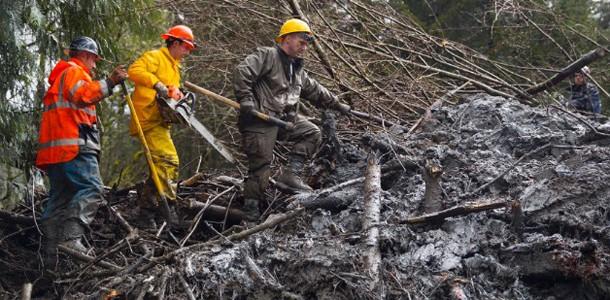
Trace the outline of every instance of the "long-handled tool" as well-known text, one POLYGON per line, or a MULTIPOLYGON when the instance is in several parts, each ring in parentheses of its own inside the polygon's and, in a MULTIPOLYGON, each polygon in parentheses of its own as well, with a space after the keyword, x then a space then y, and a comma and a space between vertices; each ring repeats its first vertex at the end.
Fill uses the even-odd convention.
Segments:
POLYGON ((147 143, 132 101, 127 88, 125 82, 122 82, 121 85, 133 119, 136 126, 139 138, 142 144, 145 151, 146 158, 151 172, 151 176, 155 186, 158 192, 161 203, 161 211, 163 216, 166 220, 169 226, 176 224, 176 220, 172 217, 167 199, 159 178, 156 168, 154 164, 150 150, 147 143))
MULTIPOLYGON (((211 98, 216 101, 234 108, 239 110, 240 106, 239 103, 230 99, 215 93, 204 88, 196 85, 188 81, 187 80, 184 84, 185 87, 194 92, 202 94, 211 98)), ((282 128, 290 130, 290 129, 294 128, 294 124, 290 122, 286 122, 255 110, 250 113, 258 118, 282 128)))
MULTIPOLYGON (((202 87, 196 85, 188 81, 186 81, 183 85, 192 91, 208 96, 214 100, 223 104, 230 106, 234 108, 239 109, 240 105, 237 102, 217 94, 202 87)), ((257 117, 265 121, 269 122, 282 128, 289 129, 293 128, 294 124, 289 122, 286 122, 281 120, 257 111, 253 111, 252 114, 257 117)), ((350 110, 350 114, 359 117, 375 121, 381 124, 386 124, 392 126, 396 126, 404 129, 404 126, 392 122, 360 111, 350 110)))

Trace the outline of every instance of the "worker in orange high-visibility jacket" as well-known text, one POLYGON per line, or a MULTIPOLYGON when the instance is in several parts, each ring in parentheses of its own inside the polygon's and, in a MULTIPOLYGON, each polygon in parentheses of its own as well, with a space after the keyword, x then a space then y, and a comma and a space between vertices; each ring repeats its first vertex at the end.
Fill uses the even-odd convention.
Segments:
MULTIPOLYGON (((189 27, 182 25, 176 25, 160 36, 165 40, 165 47, 143 53, 128 69, 129 79, 135 83, 135 89, 132 98, 138 118, 153 159, 153 163, 161 182, 163 195, 171 201, 176 199, 176 181, 178 177, 179 158, 170 134, 170 125, 168 120, 164 120, 158 106, 156 99, 157 94, 163 98, 179 98, 183 96, 179 89, 181 77, 180 71, 182 59, 191 53, 196 47, 193 34, 189 27)), ((159 217, 157 210, 158 203, 156 189, 150 177, 139 191, 140 221, 140 227, 152 229, 157 225, 155 219, 159 217)), ((130 128, 131 135, 136 136, 137 132, 133 117, 130 128)))
POLYGON ((98 45, 93 39, 83 36, 74 39, 69 46, 69 60, 60 60, 54 67, 48 79, 50 86, 43 99, 44 106, 39 133, 39 147, 36 160, 36 165, 47 172, 50 182, 49 198, 44 209, 42 226, 46 241, 45 252, 48 258, 53 259, 58 243, 85 253, 86 247, 82 244, 81 239, 88 224, 92 221, 99 206, 103 202, 102 191, 103 187, 98 166, 98 157, 100 150, 99 134, 96 128, 97 120, 95 104, 112 93, 112 88, 124 80, 128 76, 122 65, 116 67, 107 79, 96 81, 92 79, 91 71, 96 67, 96 62, 101 58, 98 45))

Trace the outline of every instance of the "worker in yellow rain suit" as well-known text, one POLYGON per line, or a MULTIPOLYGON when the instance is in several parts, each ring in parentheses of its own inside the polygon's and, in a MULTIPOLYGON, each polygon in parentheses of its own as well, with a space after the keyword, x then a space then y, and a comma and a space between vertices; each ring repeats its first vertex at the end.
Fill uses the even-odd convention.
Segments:
MULTIPOLYGON (((179 158, 171 137, 169 122, 163 119, 156 100, 157 95, 163 98, 179 98, 183 96, 179 93, 181 60, 196 48, 192 31, 189 27, 182 25, 176 25, 160 36, 165 40, 166 46, 142 54, 128 69, 129 79, 135 83, 135 90, 132 98, 144 135, 152 156, 154 165, 158 173, 163 190, 161 191, 170 202, 176 199, 176 187, 175 182, 178 177, 179 158)), ((157 211, 158 202, 156 195, 156 189, 150 176, 139 193, 140 219, 140 226, 147 228, 156 228, 155 218, 159 215, 157 211)), ((137 130, 133 118, 130 125, 130 135, 137 136, 137 130)))

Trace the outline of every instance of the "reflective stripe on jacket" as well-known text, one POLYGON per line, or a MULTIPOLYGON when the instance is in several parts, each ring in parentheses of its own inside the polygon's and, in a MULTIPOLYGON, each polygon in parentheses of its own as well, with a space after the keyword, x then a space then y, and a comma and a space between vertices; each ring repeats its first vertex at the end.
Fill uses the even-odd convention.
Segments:
MULTIPOLYGON (((88 143, 95 143, 96 141, 87 140, 82 137, 81 128, 94 128, 96 123, 96 111, 95 104, 111 93, 105 80, 93 81, 87 67, 77 58, 72 58, 68 61, 62 60, 56 64, 49 78, 50 87, 47 91, 43 99, 44 106, 39 133, 39 147, 35 164, 42 169, 45 165, 66 162, 75 158, 79 151, 79 146, 84 146, 88 143)), ((98 148, 100 145, 87 145, 98 148)))
MULTIPOLYGON (((132 97, 138 118, 144 131, 164 123, 155 100, 156 92, 153 87, 156 83, 160 81, 167 86, 179 87, 180 83, 180 66, 179 62, 173 58, 166 47, 155 50, 148 51, 143 54, 128 68, 129 79, 135 83, 135 89, 132 97)), ((135 136, 137 132, 132 118, 130 126, 130 133, 135 136)))
POLYGON ((246 57, 237 67, 234 73, 233 83, 237 100, 241 103, 248 102, 253 102, 256 109, 274 116, 280 116, 287 108, 295 105, 300 98, 305 98, 318 107, 331 107, 338 101, 334 95, 305 72, 302 66, 304 60, 297 58, 289 58, 279 46, 258 48, 255 52, 246 57))

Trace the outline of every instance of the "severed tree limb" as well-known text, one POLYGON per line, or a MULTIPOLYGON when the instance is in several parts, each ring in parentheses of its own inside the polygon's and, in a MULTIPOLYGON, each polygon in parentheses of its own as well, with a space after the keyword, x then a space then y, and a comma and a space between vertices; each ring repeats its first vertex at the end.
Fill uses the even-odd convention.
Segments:
POLYGON ((603 48, 599 48, 589 52, 560 71, 560 72, 544 82, 532 87, 528 88, 526 91, 528 94, 533 95, 537 94, 555 85, 571 75, 578 71, 583 67, 600 58, 605 56, 606 52, 603 48))
POLYGON ((414 224, 431 223, 441 221, 445 219, 445 218, 470 214, 471 213, 489 210, 498 208, 505 207, 509 204, 509 202, 503 201, 495 201, 497 202, 483 203, 467 203, 463 205, 453 207, 448 209, 433 213, 427 214, 420 216, 408 218, 404 220, 401 220, 397 223, 402 224, 414 224))
POLYGON ((364 190, 365 195, 363 208, 364 212, 362 227, 368 232, 365 241, 365 260, 366 272, 369 276, 371 280, 369 286, 369 290, 376 290, 381 287, 380 280, 381 253, 379 247, 379 227, 374 225, 379 223, 380 219, 381 199, 381 170, 378 159, 374 153, 369 154, 366 173, 365 177, 364 190))

